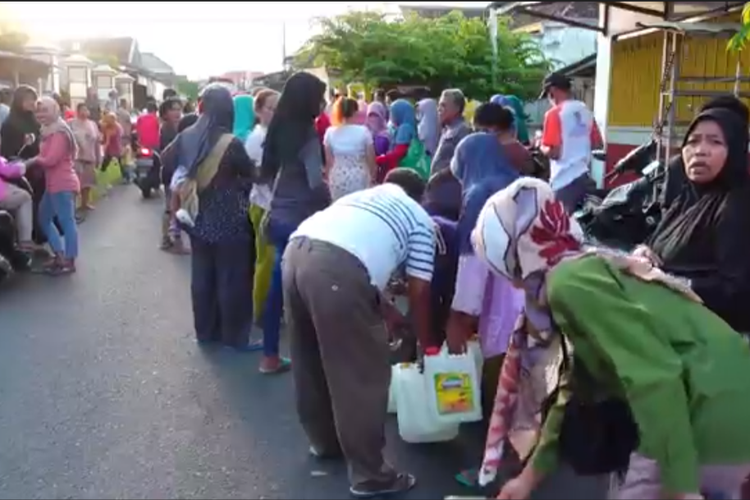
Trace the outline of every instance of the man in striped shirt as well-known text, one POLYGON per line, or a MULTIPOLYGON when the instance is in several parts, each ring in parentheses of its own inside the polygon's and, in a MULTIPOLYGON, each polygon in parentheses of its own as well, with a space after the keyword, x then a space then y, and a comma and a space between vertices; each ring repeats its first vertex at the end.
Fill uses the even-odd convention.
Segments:
POLYGON ((290 239, 283 260, 283 285, 291 343, 298 413, 312 446, 311 451, 318 456, 344 456, 349 464, 352 496, 363 498, 401 492, 412 488, 416 480, 410 474, 398 474, 383 460, 384 433, 391 368, 389 357, 388 336, 384 321, 394 323, 405 318, 381 295, 391 277, 403 264, 407 276, 410 308, 418 338, 424 342, 430 340, 430 289, 435 253, 435 229, 431 218, 419 203, 424 191, 424 182, 411 170, 397 169, 388 174, 385 184, 342 197, 329 207, 304 221, 290 239))

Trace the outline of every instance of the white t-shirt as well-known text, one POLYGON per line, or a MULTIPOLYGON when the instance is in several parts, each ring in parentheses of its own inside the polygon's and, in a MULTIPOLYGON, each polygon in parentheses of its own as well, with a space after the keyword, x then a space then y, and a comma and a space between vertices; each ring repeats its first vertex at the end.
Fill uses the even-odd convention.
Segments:
MULTIPOLYGON (((262 125, 258 124, 249 135, 246 141, 245 146, 246 151, 251 160, 255 163, 256 168, 260 168, 263 155, 263 144, 266 138, 267 128, 262 125)), ((270 186, 262 184, 254 183, 250 195, 250 204, 258 206, 269 211, 272 197, 272 191, 270 186)))
POLYGON ((335 127, 329 127, 326 131, 324 138, 324 145, 330 147, 335 156, 364 156, 368 146, 373 143, 372 135, 366 126, 353 124, 347 124, 335 127))
POLYGON ((600 134, 592 113, 583 102, 575 100, 566 100, 550 109, 545 115, 542 144, 551 147, 560 146, 560 158, 550 161, 550 184, 553 190, 558 190, 568 185, 581 176, 588 173, 591 161, 592 143, 600 140, 600 134))
POLYGON ((304 221, 290 238, 305 237, 330 243, 357 257, 367 270, 372 284, 380 290, 384 290, 391 276, 401 265, 405 265, 407 275, 427 281, 431 280, 434 267, 435 245, 435 225, 428 213, 399 186, 386 184, 355 192, 340 198, 327 208, 316 213, 304 221))

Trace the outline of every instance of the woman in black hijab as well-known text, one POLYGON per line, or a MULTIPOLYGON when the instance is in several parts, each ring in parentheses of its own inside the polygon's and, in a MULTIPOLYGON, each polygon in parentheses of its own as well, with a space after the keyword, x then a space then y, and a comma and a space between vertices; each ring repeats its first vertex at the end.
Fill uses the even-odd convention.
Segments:
MULTIPOLYGON (((662 209, 668 209, 680 193, 683 185, 687 181, 684 164, 681 155, 677 155, 671 159, 668 166, 664 189, 661 199, 662 209)), ((718 96, 708 101, 700 108, 699 113, 712 109, 724 109, 734 112, 742 120, 743 128, 747 130, 750 126, 750 109, 739 99, 735 96, 730 94, 718 96)))
MULTIPOLYGON (((277 346, 283 309, 283 298, 281 278, 281 260, 289 238, 303 220, 329 204, 330 198, 323 176, 323 154, 320 141, 314 126, 314 121, 323 109, 326 85, 315 76, 304 72, 295 73, 287 82, 279 98, 265 140, 261 168, 261 182, 273 185, 273 196, 267 216, 266 236, 275 249, 275 262, 270 285, 262 317, 265 344, 277 346)), ((274 353, 266 351, 261 373, 276 373, 289 369, 288 361, 274 353)))
POLYGON ((682 158, 685 176, 676 196, 666 211, 648 246, 637 249, 636 253, 647 257, 668 272, 689 279, 693 288, 707 306, 739 332, 750 332, 750 230, 750 175, 748 171, 748 138, 747 123, 733 110, 714 108, 701 112, 689 126, 682 148, 682 158))
POLYGON ((40 126, 35 117, 36 102, 38 98, 36 91, 30 86, 22 85, 15 90, 8 118, 4 121, 0 130, 0 155, 6 158, 15 158, 28 159, 39 155, 39 146, 40 126))
POLYGON ((232 96, 224 86, 210 84, 202 94, 202 113, 194 124, 180 133, 167 149, 174 148, 174 161, 178 169, 185 169, 187 182, 193 181, 197 183, 199 210, 192 227, 184 228, 190 237, 192 252, 192 296, 194 323, 198 342, 220 342, 239 350, 246 350, 253 319, 252 302, 252 271, 249 256, 253 249, 252 233, 247 217, 249 191, 252 186, 253 166, 241 142, 232 135, 234 112, 232 96))
MULTIPOLYGON (((21 85, 15 90, 8 118, 4 121, 0 130, 0 156, 7 158, 19 158, 25 160, 35 157, 39 154, 40 135, 40 125, 35 116, 37 93, 31 86, 21 85)), ((44 233, 38 225, 37 220, 38 207, 46 188, 43 170, 39 167, 32 167, 26 173, 26 177, 33 192, 34 212, 34 227, 33 238, 36 244, 43 244, 46 240, 44 233)))

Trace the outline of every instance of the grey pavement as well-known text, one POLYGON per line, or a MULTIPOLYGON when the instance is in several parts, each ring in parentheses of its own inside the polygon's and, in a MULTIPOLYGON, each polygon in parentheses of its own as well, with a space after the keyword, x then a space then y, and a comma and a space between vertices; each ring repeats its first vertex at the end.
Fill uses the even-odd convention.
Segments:
MULTIPOLYGON (((193 342, 189 295, 189 258, 168 255, 157 250, 162 199, 143 201, 135 188, 115 188, 80 228, 82 249, 78 274, 64 277, 23 276, 0 289, 0 498, 174 498, 335 499, 348 497, 345 467, 341 464, 318 463, 307 455, 308 446, 296 419, 290 374, 270 378, 257 373, 258 354, 242 354, 221 350, 203 350, 193 342)), ((399 441, 394 422, 390 422, 387 454, 395 464, 418 475, 418 486, 407 498, 441 498, 449 494, 472 494, 455 483, 452 474, 480 459, 481 432, 469 430, 455 443, 414 447, 399 441)), ((561 474, 538 493, 537 498, 603 498, 600 485, 561 474)))

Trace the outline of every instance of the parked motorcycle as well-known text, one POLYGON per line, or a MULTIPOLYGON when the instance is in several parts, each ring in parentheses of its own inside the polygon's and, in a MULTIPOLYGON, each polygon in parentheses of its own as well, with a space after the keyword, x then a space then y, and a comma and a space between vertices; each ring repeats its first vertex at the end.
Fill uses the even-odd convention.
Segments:
POLYGON ((31 256, 19 250, 16 245, 16 234, 15 221, 12 215, 8 211, 0 210, 0 284, 15 272, 27 270, 31 267, 31 256))
MULTIPOLYGON (((589 194, 575 217, 584 230, 588 238, 596 243, 627 250, 645 242, 657 226, 661 215, 661 206, 659 200, 665 177, 665 166, 655 159, 656 141, 651 141, 632 151, 615 165, 615 169, 605 178, 609 183, 627 172, 634 172, 640 177, 636 180, 609 190, 598 190, 589 194)), ((607 156, 602 152, 595 152, 593 156, 603 161, 607 156)))

